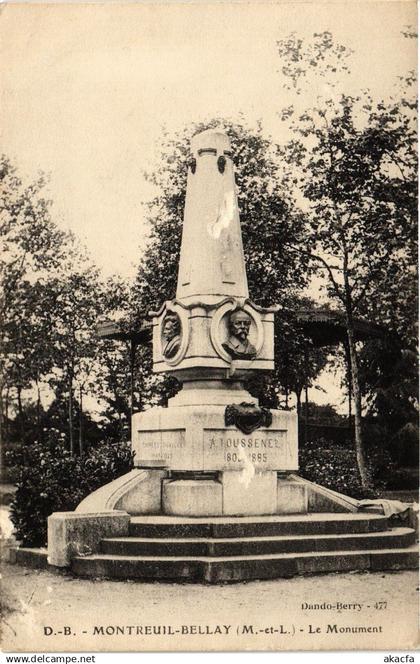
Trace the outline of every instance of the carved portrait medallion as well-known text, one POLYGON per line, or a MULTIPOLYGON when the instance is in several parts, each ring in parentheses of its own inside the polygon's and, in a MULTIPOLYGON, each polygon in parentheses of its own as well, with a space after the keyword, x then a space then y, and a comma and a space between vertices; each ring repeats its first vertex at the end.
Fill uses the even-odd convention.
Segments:
POLYGON ((237 309, 228 314, 228 330, 229 334, 226 340, 222 345, 225 351, 234 359, 241 359, 250 360, 255 358, 257 353, 255 346, 248 339, 252 321, 251 317, 247 312, 242 309, 237 309))
POLYGON ((165 359, 173 359, 177 354, 181 345, 181 322, 178 314, 170 310, 165 317, 162 324, 162 353, 165 359))
POLYGON ((217 353, 225 360, 229 362, 236 360, 252 361, 257 358, 263 344, 264 336, 263 328, 259 313, 252 308, 247 302, 241 306, 235 299, 229 299, 220 306, 213 316, 210 333, 212 344, 217 353))

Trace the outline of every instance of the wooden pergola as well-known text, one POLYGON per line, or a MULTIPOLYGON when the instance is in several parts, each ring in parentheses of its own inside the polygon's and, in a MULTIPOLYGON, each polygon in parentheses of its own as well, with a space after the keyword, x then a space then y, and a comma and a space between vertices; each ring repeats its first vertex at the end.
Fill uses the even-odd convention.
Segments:
MULTIPOLYGON (((337 345, 342 343, 345 349, 346 357, 348 385, 348 416, 349 428, 351 428, 352 419, 351 396, 351 378, 350 359, 347 336, 347 329, 345 313, 326 309, 302 309, 297 312, 298 323, 305 337, 311 340, 313 346, 318 348, 337 345)), ((383 339, 391 335, 384 327, 361 318, 353 319, 355 341, 366 341, 374 339, 383 339)), ((306 379, 305 394, 305 442, 307 441, 308 419, 308 383, 306 379)), ((305 361, 308 362, 308 345, 305 349, 305 361)))
POLYGON ((131 330, 124 330, 123 326, 117 322, 106 320, 98 322, 96 329, 97 336, 102 339, 129 342, 130 346, 130 414, 133 415, 134 409, 134 373, 136 350, 139 345, 147 345, 151 343, 152 335, 152 322, 144 320, 142 321, 139 328, 131 330))
MULTIPOLYGON (((302 309, 297 312, 297 320, 305 335, 310 338, 314 346, 319 347, 336 345, 347 342, 347 327, 344 313, 338 311, 302 309)), ((377 338, 378 339, 384 338, 388 335, 388 331, 382 326, 370 322, 362 318, 358 318, 353 321, 356 341, 364 341, 377 338)))

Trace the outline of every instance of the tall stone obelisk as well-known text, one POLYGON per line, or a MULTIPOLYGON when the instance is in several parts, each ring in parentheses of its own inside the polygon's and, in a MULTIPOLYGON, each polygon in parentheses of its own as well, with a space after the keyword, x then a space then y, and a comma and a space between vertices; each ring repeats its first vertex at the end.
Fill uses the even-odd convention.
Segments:
POLYGON ((185 303, 195 301, 214 303, 227 296, 243 299, 248 298, 248 288, 245 267, 231 150, 229 140, 226 134, 211 130, 196 135, 191 141, 191 151, 193 155, 188 174, 182 241, 176 298, 185 303))
POLYGON ((196 134, 191 143, 192 158, 189 167, 176 299, 167 301, 153 316, 153 371, 172 373, 183 385, 182 390, 170 400, 167 408, 153 408, 133 416, 135 462, 137 467, 155 474, 162 483, 162 513, 202 516, 272 514, 287 511, 279 494, 279 471, 297 470, 297 441, 296 416, 288 412, 262 409, 243 387, 243 381, 256 372, 272 370, 274 354, 274 308, 261 308, 249 299, 230 141, 226 134, 215 129, 196 134))

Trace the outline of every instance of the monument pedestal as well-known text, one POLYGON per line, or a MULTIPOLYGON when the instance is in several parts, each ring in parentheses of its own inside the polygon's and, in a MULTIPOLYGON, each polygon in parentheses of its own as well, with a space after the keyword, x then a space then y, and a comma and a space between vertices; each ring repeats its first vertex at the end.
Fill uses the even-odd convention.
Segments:
MULTIPOLYGON (((279 495, 277 473, 298 470, 297 419, 295 414, 277 410, 265 411, 258 408, 250 395, 242 389, 235 390, 236 404, 225 405, 228 397, 233 401, 232 392, 214 385, 206 391, 187 389, 172 400, 167 408, 153 408, 133 416, 133 445, 136 467, 144 470, 160 468, 170 475, 163 481, 162 498, 162 513, 174 515, 207 516, 236 515, 264 515, 277 514, 285 502, 283 484, 279 495), (247 434, 241 431, 231 419, 234 405, 249 418, 262 418, 262 425, 247 434), (175 403, 191 402, 199 396, 203 401, 205 394, 207 403, 188 405, 171 405, 175 403), (217 399, 221 404, 213 404, 217 399), (241 402, 245 397, 248 403, 241 402)), ((301 513, 306 504, 297 498, 285 507, 284 513, 290 513, 294 506, 301 513)), ((290 489, 290 495, 296 489, 294 484, 290 489)), ((300 485, 296 490, 300 495, 302 490, 300 485)))
POLYGON ((260 427, 249 433, 244 433, 234 424, 226 425, 227 406, 205 405, 199 406, 171 406, 167 408, 153 408, 133 416, 133 449, 135 453, 135 466, 143 468, 160 467, 175 471, 240 471, 248 477, 256 472, 272 470, 277 471, 295 471, 298 467, 297 418, 295 414, 286 411, 270 410, 271 424, 260 427))

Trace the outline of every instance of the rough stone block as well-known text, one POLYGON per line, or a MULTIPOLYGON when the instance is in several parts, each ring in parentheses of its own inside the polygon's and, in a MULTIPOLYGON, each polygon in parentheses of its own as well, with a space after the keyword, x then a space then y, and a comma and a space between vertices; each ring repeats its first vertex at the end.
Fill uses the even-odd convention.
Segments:
POLYGON ((358 512, 358 501, 348 496, 339 493, 301 477, 296 474, 289 474, 288 479, 298 482, 306 486, 308 495, 308 511, 318 513, 322 512, 335 513, 358 512))
POLYGON ((420 539, 419 538, 419 504, 415 504, 411 506, 408 512, 408 526, 414 530, 416 534, 416 540, 420 539))
POLYGON ((15 551, 15 558, 14 563, 30 568, 37 569, 44 569, 48 568, 47 549, 43 548, 34 548, 18 547, 15 551))
POLYGON ((222 515, 222 485, 218 482, 211 480, 176 480, 164 482, 162 500, 164 514, 175 515, 202 516, 218 516, 222 515))
POLYGON ((370 553, 370 567, 372 571, 389 570, 418 569, 419 557, 419 553, 417 547, 411 547, 404 550, 399 549, 392 551, 376 551, 370 553))
POLYGON ((277 476, 276 472, 270 471, 252 474, 248 468, 241 471, 227 471, 223 472, 222 480, 223 488, 223 514, 226 515, 244 516, 249 515, 270 515, 276 513, 277 504, 276 494, 277 476))
POLYGON ((259 579, 261 580, 279 578, 291 578, 297 574, 297 568, 296 561, 292 558, 275 558, 264 560, 242 558, 231 561, 227 559, 220 562, 207 562, 204 572, 204 582, 213 584, 238 582, 259 579))
POLYGON ((306 514, 308 511, 308 492, 305 484, 287 479, 278 479, 277 484, 277 508, 276 512, 279 514, 306 514))
POLYGON ((161 513, 161 484, 167 473, 160 469, 143 469, 137 468, 105 485, 92 493, 81 502, 76 509, 76 513, 93 513, 111 510, 122 510, 133 516, 144 514, 156 514, 161 513))
POLYGON ((370 557, 369 553, 349 553, 351 552, 331 554, 333 553, 323 553, 319 552, 318 554, 297 557, 297 568, 299 574, 312 574, 336 572, 341 572, 357 570, 366 570, 370 568, 370 557))
POLYGON ((95 577, 126 579, 140 579, 150 581, 175 581, 185 583, 199 582, 203 580, 205 563, 201 560, 195 559, 190 560, 176 559, 136 558, 125 557, 121 559, 94 555, 88 558, 75 558, 72 562, 72 570, 75 574, 86 577, 95 577))
POLYGON ((74 512, 55 512, 48 519, 48 561, 50 565, 61 567, 69 566, 72 558, 76 556, 85 555, 95 552, 99 549, 100 541, 103 537, 122 536, 127 535, 129 531, 130 516, 126 512, 120 511, 111 511, 107 512, 86 514, 74 512))

